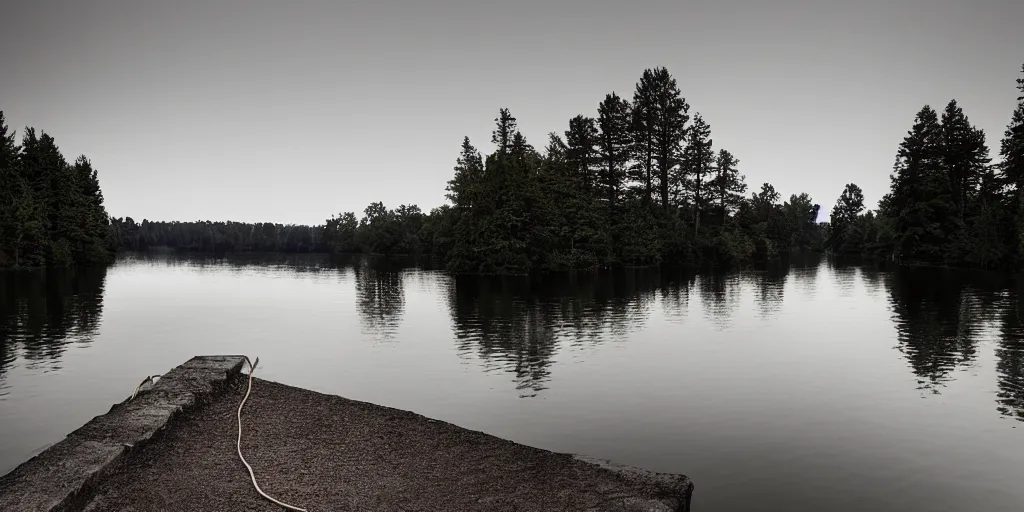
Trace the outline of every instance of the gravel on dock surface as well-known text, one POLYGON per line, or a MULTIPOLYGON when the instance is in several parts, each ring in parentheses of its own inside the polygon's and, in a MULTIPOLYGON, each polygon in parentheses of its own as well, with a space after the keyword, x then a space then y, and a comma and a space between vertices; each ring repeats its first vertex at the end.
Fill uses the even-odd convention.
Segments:
MULTIPOLYGON (((667 512, 687 510, 692 485, 684 476, 656 474, 633 470, 610 470, 568 455, 532 448, 408 412, 309 391, 254 378, 252 391, 243 411, 242 451, 255 473, 260 487, 274 498, 311 511, 576 511, 667 512)), ((233 380, 230 390, 206 406, 182 415, 162 438, 132 451, 125 461, 100 482, 84 510, 90 511, 278 511, 283 510, 257 494, 236 452, 236 411, 246 387, 244 378, 233 380)))

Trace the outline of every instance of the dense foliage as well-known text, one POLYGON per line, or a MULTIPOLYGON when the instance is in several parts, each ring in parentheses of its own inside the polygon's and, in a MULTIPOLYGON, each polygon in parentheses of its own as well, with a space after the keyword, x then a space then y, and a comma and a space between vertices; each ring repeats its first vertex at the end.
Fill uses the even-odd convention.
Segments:
POLYGON ((285 225, 268 223, 214 222, 151 222, 147 220, 137 223, 130 217, 110 219, 109 238, 112 245, 118 249, 137 251, 155 248, 165 248, 188 251, 217 253, 234 252, 326 252, 326 246, 323 241, 323 228, 298 225, 285 225))
POLYGON ((74 163, 66 162, 52 136, 26 127, 20 146, 16 144, 14 132, 9 129, 0 110, 0 268, 15 266, 64 265, 74 263, 100 262, 109 258, 106 241, 108 221, 96 172, 87 158, 81 155, 74 163))
POLYGON ((1024 265, 1024 104, 1024 70, 1022 66, 1022 77, 1016 81, 1021 94, 1001 142, 999 162, 993 164, 983 131, 973 126, 955 100, 948 103, 941 115, 926 104, 917 114, 912 127, 900 145, 891 178, 891 189, 880 202, 876 212, 864 212, 863 195, 855 185, 848 185, 832 214, 831 233, 826 245, 838 253, 858 253, 881 257, 903 263, 957 266, 1017 271, 1024 265))
POLYGON ((866 210, 863 191, 854 183, 847 184, 832 210, 829 222, 817 223, 820 208, 805 192, 784 197, 768 182, 749 192, 736 155, 713 145, 710 122, 691 109, 668 69, 646 69, 629 100, 612 91, 597 106, 596 116, 575 115, 562 133, 551 132, 542 151, 535 148, 517 128, 517 120, 507 108, 499 111, 492 134, 493 153, 484 155, 465 137, 446 191, 449 203, 425 213, 413 204, 390 209, 378 201, 367 206, 360 217, 347 211, 317 226, 227 222, 154 222, 106 217, 96 174, 85 156, 68 165, 49 136, 27 128, 20 147, 0 120, 0 266, 58 264, 104 259, 108 249, 140 250, 157 247, 204 252, 250 251, 409 254, 428 256, 455 273, 527 273, 532 271, 661 264, 728 266, 772 258, 795 249, 825 249, 835 253, 868 255, 899 262, 1016 270, 1024 264, 1024 77, 1017 81, 1022 94, 1001 142, 999 163, 992 163, 984 132, 972 125, 955 100, 940 113, 924 105, 899 147, 889 190, 874 211, 866 210))
POLYGON ((526 273, 530 271, 664 263, 730 265, 768 257, 797 248, 819 248, 825 235, 817 220, 819 208, 806 193, 793 195, 785 203, 769 183, 746 198, 747 184, 738 169, 739 161, 729 150, 713 148, 710 124, 690 107, 666 68, 646 69, 630 101, 612 91, 598 104, 596 117, 578 115, 570 119, 564 134, 550 133, 543 151, 536 150, 517 128, 517 120, 507 108, 499 110, 491 140, 496 150, 485 156, 465 137, 446 195, 451 203, 425 214, 402 207, 391 212, 379 204, 370 205, 359 224, 352 212, 328 220, 324 237, 328 246, 337 253, 361 249, 385 253, 408 251, 429 254, 457 273, 526 273))

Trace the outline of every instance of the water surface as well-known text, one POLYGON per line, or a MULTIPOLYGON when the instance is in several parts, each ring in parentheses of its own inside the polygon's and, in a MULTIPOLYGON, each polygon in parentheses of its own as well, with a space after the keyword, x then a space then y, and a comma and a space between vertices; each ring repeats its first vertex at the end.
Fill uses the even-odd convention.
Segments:
POLYGON ((246 354, 260 359, 259 377, 412 411, 537 447, 584 454, 692 477, 696 484, 694 511, 767 510, 790 511, 1021 511, 1024 507, 1024 360, 1024 312, 1016 280, 987 274, 933 269, 885 271, 807 259, 765 270, 708 276, 653 269, 526 278, 458 278, 393 262, 359 259, 334 264, 317 257, 178 258, 169 256, 125 256, 112 267, 26 274, 0 273, 0 473, 5 473, 130 394, 144 375, 163 372, 197 354, 246 354))

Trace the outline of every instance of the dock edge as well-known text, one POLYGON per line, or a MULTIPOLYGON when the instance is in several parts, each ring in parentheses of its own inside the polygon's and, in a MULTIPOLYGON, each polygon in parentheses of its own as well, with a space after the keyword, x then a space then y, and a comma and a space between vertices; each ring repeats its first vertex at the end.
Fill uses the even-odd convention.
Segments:
POLYGON ((90 499, 96 483, 117 466, 135 448, 158 439, 168 425, 183 413, 224 393, 231 378, 240 375, 246 357, 239 355, 196 356, 160 377, 151 389, 132 400, 116 404, 105 414, 97 416, 59 442, 51 446, 0 478, 0 510, 11 510, 39 512, 58 512, 77 509, 90 499))

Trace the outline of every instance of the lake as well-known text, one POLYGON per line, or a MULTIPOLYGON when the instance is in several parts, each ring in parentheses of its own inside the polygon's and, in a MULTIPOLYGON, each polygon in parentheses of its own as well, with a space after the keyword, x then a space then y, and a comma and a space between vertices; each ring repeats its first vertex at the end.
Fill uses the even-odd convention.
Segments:
POLYGON ((807 256, 762 270, 708 276, 653 268, 526 278, 457 278, 400 263, 358 257, 339 262, 307 256, 209 258, 127 254, 107 268, 0 274, 0 474, 5 473, 129 395, 145 375, 162 373, 198 354, 241 354, 260 358, 257 377, 407 410, 540 448, 583 454, 691 477, 695 481, 694 511, 1016 511, 1024 510, 1024 305, 1020 298, 1024 283, 993 274, 925 268, 882 271, 807 256))

